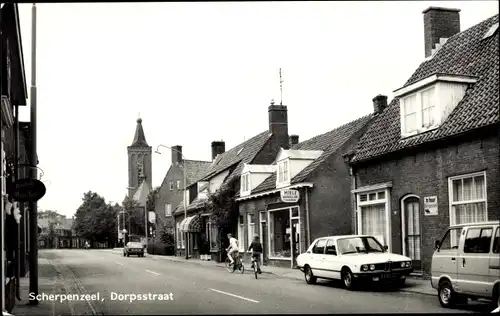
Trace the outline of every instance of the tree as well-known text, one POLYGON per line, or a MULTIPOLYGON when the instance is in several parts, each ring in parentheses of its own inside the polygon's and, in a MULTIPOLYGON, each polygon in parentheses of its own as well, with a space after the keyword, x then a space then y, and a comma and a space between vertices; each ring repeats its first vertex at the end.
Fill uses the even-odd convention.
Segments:
POLYGON ((54 244, 55 236, 56 238, 55 229, 54 230, 55 223, 53 222, 49 222, 48 228, 45 230, 43 230, 39 236, 39 240, 42 240, 48 249, 49 248, 53 248, 54 244))
POLYGON ((54 246, 54 242, 56 237, 55 226, 61 224, 62 220, 66 218, 65 216, 60 214, 56 211, 50 210, 41 210, 37 213, 39 224, 41 220, 47 220, 48 227, 43 227, 41 232, 39 236, 39 240, 43 241, 50 249, 54 246))
POLYGON ((75 216, 74 228, 78 236, 91 240, 93 242, 101 242, 112 241, 116 239, 117 223, 117 216, 118 212, 116 208, 106 203, 103 197, 96 193, 88 190, 84 195, 82 199, 83 202, 77 210, 75 216))
POLYGON ((137 201, 132 199, 127 196, 123 202, 123 207, 125 211, 128 225, 129 224, 130 229, 129 234, 144 236, 145 234, 145 219, 144 208, 140 206, 140 205, 137 201))
MULTIPOLYGON (((150 192, 147 198, 146 207, 147 213, 152 212, 156 214, 155 209, 156 201, 157 201, 160 188, 158 185, 154 190, 150 192)), ((154 223, 150 224, 153 230, 157 229, 156 228, 156 221, 158 221, 158 219, 156 218, 154 223)))

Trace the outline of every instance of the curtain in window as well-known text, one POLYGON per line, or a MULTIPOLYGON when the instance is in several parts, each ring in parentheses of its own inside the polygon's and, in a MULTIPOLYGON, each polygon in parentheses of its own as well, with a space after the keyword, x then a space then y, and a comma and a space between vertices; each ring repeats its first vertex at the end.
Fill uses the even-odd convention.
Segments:
POLYGON ((418 202, 412 201, 406 203, 406 212, 407 232, 407 236, 408 256, 413 260, 420 260, 420 244, 420 234, 419 207, 418 202))
POLYGON ((361 207, 362 233, 366 235, 372 235, 384 245, 387 245, 386 227, 385 204, 376 204, 378 205, 364 206, 361 207))
POLYGON ((412 132, 416 130, 417 128, 417 111, 416 94, 414 94, 414 95, 406 97, 404 100, 404 116, 405 126, 406 132, 412 132))
POLYGON ((486 221, 486 202, 479 202, 477 203, 471 203, 456 205, 453 206, 452 209, 455 215, 456 223, 454 224, 460 224, 476 222, 486 221))
POLYGON ((461 204, 452 205, 452 210, 455 220, 455 224, 460 224, 484 221, 486 220, 486 201, 463 203, 463 202, 483 200, 486 198, 485 185, 485 176, 479 176, 461 179, 453 180, 452 187, 453 202, 462 202, 461 204))
POLYGON ((434 88, 433 88, 426 90, 421 93, 422 113, 422 127, 429 127, 433 125, 434 125, 434 117, 433 113, 434 105, 434 88))

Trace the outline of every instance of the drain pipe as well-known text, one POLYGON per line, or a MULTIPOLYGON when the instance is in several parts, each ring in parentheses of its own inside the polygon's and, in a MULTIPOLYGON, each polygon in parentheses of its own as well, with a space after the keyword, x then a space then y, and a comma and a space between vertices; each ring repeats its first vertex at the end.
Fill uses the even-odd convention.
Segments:
POLYGON ((307 231, 307 248, 311 243, 310 222, 310 218, 309 199, 309 192, 308 187, 305 187, 305 197, 306 201, 305 205, 306 211, 307 231))

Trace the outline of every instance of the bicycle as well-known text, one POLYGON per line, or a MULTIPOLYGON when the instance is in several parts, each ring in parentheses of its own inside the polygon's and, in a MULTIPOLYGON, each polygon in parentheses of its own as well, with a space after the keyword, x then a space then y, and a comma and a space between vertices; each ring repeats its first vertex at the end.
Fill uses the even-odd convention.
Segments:
POLYGON ((237 254, 234 259, 234 263, 231 267, 229 257, 226 257, 225 264, 225 266, 228 271, 228 272, 232 273, 238 269, 242 275, 244 272, 244 265, 241 256, 238 254, 237 254))
POLYGON ((261 273, 260 268, 260 262, 259 258, 256 258, 252 256, 252 259, 251 259, 253 270, 254 270, 255 278, 256 279, 258 278, 258 274, 260 274, 261 273))

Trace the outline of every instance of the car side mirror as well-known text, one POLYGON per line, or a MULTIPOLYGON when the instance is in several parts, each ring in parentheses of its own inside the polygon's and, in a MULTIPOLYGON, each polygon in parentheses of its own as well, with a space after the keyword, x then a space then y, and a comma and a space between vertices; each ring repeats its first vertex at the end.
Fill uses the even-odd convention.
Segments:
POLYGON ((440 244, 439 240, 435 240, 435 244, 434 245, 436 250, 439 250, 440 244))
POLYGON ((388 250, 388 246, 386 245, 384 245, 384 250, 388 251, 386 250, 388 250))

